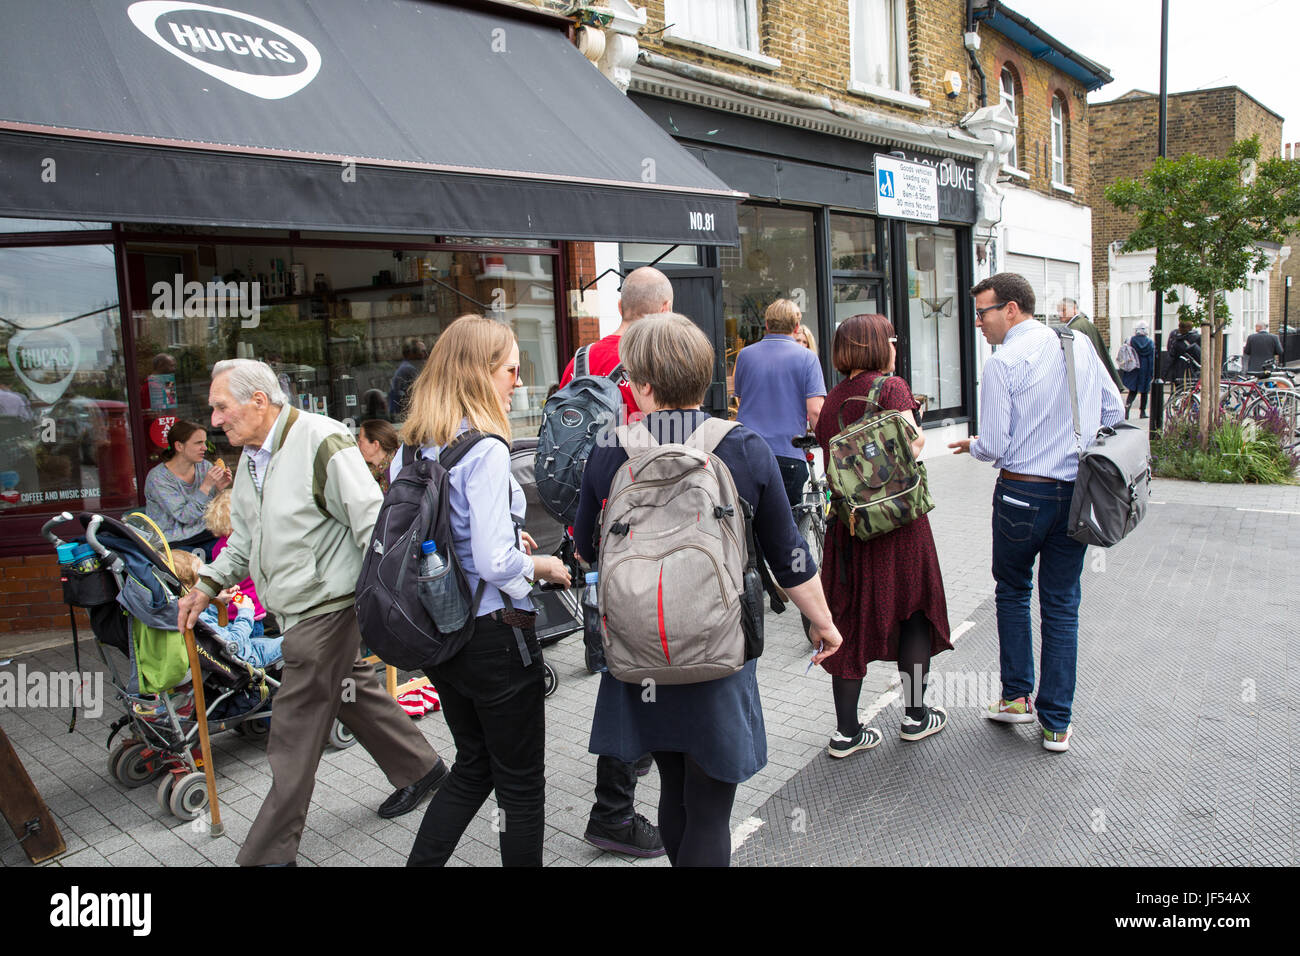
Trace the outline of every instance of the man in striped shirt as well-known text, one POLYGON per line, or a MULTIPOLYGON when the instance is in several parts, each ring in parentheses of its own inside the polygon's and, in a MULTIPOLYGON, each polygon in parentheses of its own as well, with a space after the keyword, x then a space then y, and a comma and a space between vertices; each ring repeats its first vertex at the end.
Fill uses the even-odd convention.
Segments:
POLYGON ((989 719, 1010 723, 1040 721, 1044 748, 1058 752, 1068 750, 1076 672, 1081 575, 1086 547, 1067 536, 1068 515, 1078 467, 1079 441, 1074 430, 1063 346, 1074 349, 1081 439, 1086 447, 1102 425, 1111 425, 1124 418, 1119 393, 1092 345, 1082 334, 1065 341, 1033 317, 1036 296, 1027 280, 1014 273, 998 273, 974 286, 977 325, 991 346, 1000 346, 984 367, 980 393, 980 435, 950 444, 957 454, 965 452, 1000 469, 993 502, 993 567, 1003 697, 989 708, 989 719), (1034 679, 1030 609, 1034 561, 1038 559, 1042 647, 1038 695, 1031 704, 1034 679))

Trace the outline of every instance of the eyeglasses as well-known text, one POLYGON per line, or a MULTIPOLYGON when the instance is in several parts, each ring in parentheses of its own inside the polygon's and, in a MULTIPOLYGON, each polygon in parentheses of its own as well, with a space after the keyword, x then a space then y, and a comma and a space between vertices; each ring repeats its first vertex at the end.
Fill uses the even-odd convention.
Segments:
POLYGON ((991 311, 999 310, 1005 308, 1008 304, 1008 302, 1002 302, 982 308, 976 308, 975 311, 978 318, 982 319, 985 314, 991 311))

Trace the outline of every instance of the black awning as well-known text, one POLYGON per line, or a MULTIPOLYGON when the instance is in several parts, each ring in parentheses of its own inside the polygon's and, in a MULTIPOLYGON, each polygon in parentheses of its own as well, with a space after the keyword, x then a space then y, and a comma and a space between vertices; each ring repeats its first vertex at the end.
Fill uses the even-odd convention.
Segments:
POLYGON ((558 29, 489 12, 422 0, 225 0, 226 6, 165 0, 21 0, 6 4, 5 29, 0 36, 0 215, 464 235, 730 244, 737 240, 736 202, 743 198, 700 164, 595 70, 558 29))

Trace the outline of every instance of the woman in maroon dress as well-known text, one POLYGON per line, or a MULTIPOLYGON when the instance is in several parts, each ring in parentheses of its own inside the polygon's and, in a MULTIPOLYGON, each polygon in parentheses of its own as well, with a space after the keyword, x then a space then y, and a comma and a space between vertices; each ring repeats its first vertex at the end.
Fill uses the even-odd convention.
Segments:
MULTIPOLYGON (((931 655, 951 648, 945 594, 929 520, 926 516, 866 542, 852 535, 844 524, 833 519, 827 529, 821 580, 833 618, 844 639, 841 649, 821 665, 830 672, 838 727, 829 745, 829 755, 837 758, 874 747, 883 739, 879 731, 861 724, 858 714, 859 694, 870 661, 896 661, 903 681, 905 716, 899 733, 903 740, 917 741, 944 729, 947 712, 923 703, 931 655)), ((847 378, 828 393, 814 432, 828 461, 830 439, 869 410, 868 402, 844 402, 851 396, 866 396, 879 376, 888 376, 880 395, 881 407, 905 412, 918 427, 912 454, 918 454, 925 443, 914 414, 919 406, 905 381, 892 375, 896 357, 894 328, 884 315, 857 315, 846 320, 837 330, 833 343, 833 364, 847 378)))

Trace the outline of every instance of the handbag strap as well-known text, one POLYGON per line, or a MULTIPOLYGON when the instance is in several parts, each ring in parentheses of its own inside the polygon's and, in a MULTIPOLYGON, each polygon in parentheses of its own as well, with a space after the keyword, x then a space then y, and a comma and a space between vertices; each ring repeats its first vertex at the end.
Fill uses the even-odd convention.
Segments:
POLYGON ((1077 389, 1075 358, 1073 345, 1074 335, 1072 331, 1066 328, 1056 330, 1061 348, 1064 355, 1067 378, 1067 386, 1071 407, 1073 428, 1078 452, 1082 454, 1083 450, 1077 389))

